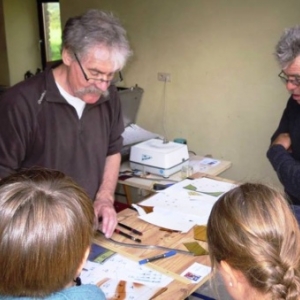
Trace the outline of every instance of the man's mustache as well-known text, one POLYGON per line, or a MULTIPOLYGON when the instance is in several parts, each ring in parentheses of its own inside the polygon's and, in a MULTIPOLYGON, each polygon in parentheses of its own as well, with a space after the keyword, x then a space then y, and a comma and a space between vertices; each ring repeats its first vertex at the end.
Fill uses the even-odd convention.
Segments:
POLYGON ((75 95, 78 97, 85 96, 83 95, 90 94, 98 94, 99 96, 103 95, 104 97, 108 97, 109 93, 109 91, 108 90, 104 91, 96 87, 92 86, 91 86, 89 87, 88 87, 81 89, 77 91, 76 91, 75 95))

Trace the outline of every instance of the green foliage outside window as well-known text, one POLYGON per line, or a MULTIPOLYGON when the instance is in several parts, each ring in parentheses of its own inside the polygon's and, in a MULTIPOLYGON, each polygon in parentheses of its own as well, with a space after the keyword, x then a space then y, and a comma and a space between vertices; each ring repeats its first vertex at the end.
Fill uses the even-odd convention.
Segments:
POLYGON ((46 21, 47 19, 47 26, 45 26, 48 34, 47 44, 47 61, 53 61, 60 60, 61 58, 61 37, 62 33, 61 26, 60 11, 60 7, 59 3, 47 3, 44 12, 46 11, 47 16, 46 21))

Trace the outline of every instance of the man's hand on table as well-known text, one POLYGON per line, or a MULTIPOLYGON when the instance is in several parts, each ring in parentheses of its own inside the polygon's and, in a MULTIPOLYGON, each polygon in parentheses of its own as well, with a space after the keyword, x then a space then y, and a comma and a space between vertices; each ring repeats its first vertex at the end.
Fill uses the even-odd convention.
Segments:
POLYGON ((106 238, 110 238, 112 235, 117 225, 117 215, 113 204, 114 200, 112 196, 108 196, 104 197, 102 196, 97 198, 94 202, 94 209, 97 220, 95 221, 98 222, 98 217, 102 217, 102 222, 98 229, 102 231, 105 235, 106 238))
POLYGON ((291 142, 290 135, 287 133, 282 133, 277 136, 277 137, 273 142, 271 146, 276 145, 282 145, 287 151, 292 152, 291 147, 291 142))

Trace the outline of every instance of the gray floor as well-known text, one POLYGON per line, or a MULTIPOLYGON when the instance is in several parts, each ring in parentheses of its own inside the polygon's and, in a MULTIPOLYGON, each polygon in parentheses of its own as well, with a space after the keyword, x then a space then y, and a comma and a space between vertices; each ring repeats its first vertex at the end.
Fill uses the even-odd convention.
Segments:
MULTIPOLYGON (((232 299, 226 290, 226 289, 223 283, 220 275, 217 275, 209 281, 205 283, 202 287, 197 290, 196 293, 218 300, 232 300, 232 299)), ((204 299, 192 295, 190 296, 189 296, 188 300, 197 300, 204 299)))

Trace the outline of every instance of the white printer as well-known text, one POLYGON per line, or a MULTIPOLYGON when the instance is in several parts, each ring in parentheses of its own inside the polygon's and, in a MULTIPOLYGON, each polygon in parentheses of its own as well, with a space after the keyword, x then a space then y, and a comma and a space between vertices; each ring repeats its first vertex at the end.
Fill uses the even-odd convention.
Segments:
POLYGON ((188 164, 189 157, 187 145, 173 142, 165 142, 161 139, 151 139, 132 146, 130 152, 130 166, 132 170, 139 170, 146 173, 147 172, 165 177, 168 177, 173 174, 181 170, 182 166, 188 164))

